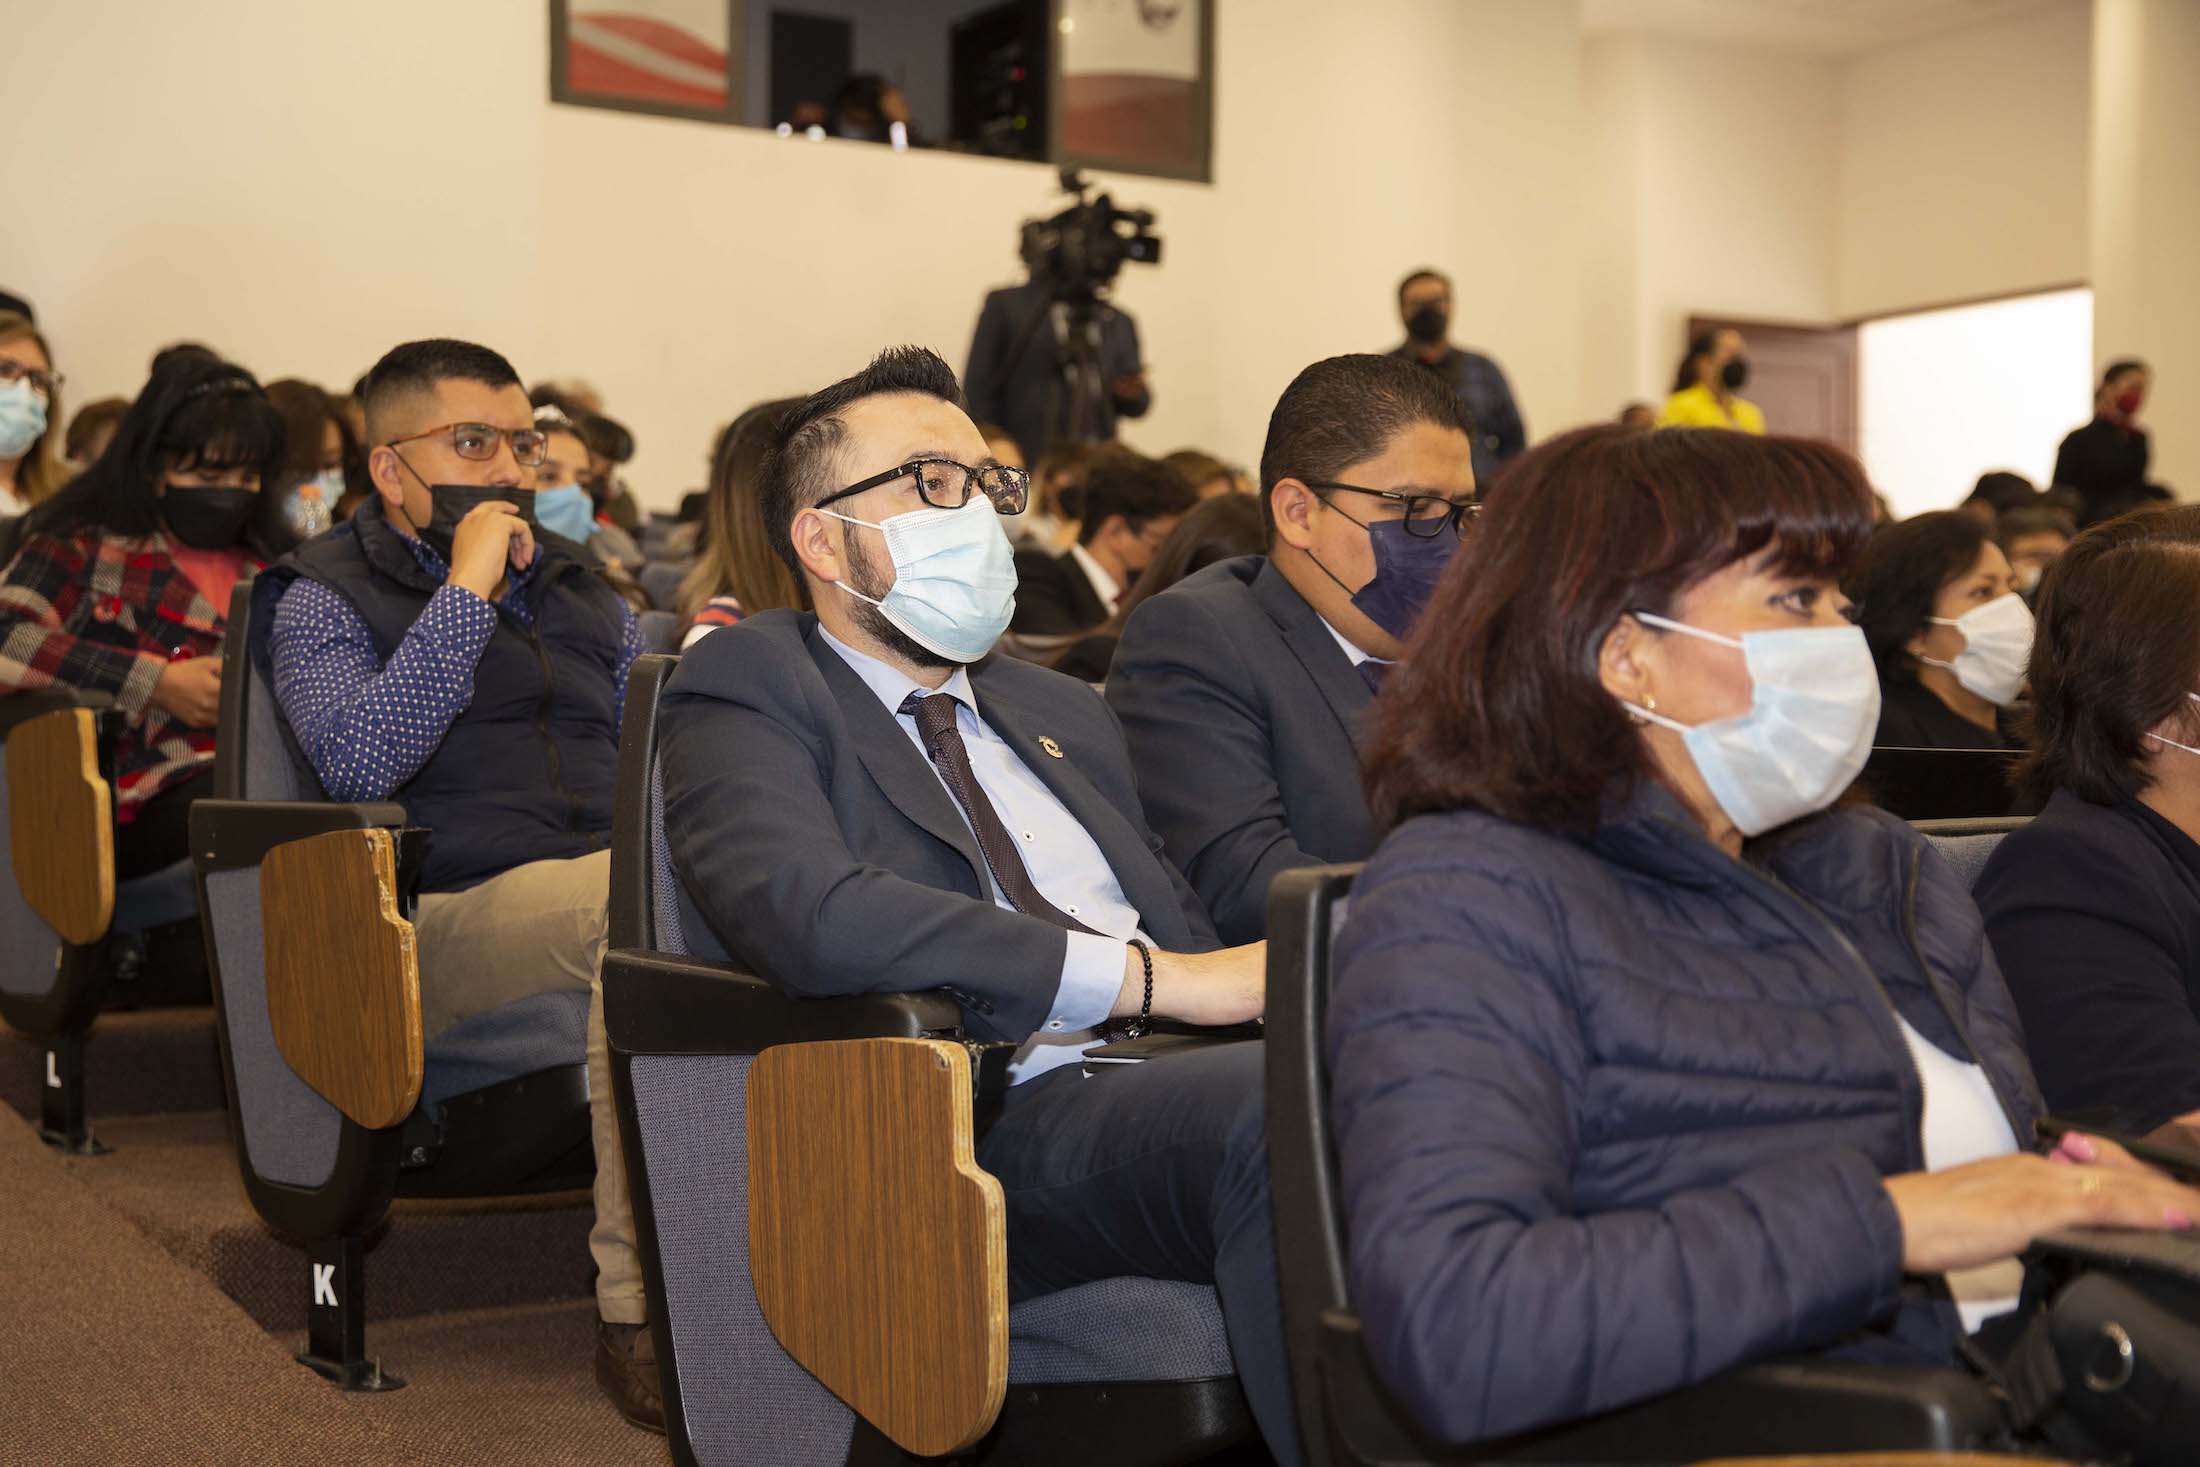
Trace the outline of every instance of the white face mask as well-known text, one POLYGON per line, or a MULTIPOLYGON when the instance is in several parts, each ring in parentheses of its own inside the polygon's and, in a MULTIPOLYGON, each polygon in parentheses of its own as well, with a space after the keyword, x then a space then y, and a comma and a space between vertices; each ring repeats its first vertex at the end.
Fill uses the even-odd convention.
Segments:
POLYGON ((1856 779, 1869 755, 1881 706, 1877 672, 1862 630, 1853 626, 1754 631, 1734 639, 1646 613, 1635 613, 1636 621, 1742 650, 1753 685, 1750 710, 1736 717, 1688 727, 1640 705, 1625 704, 1644 720, 1678 733, 1718 806, 1745 836, 1754 836, 1829 806, 1856 779))
POLYGON ((1921 662, 1951 671, 1961 686, 2000 707, 2013 705, 2024 687, 2035 628, 2032 614, 2019 595, 2008 594, 1975 608, 1958 619, 1930 618, 1931 623, 1956 628, 1965 639, 1965 648, 1951 661, 1920 657, 1921 662))
MULTIPOLYGON (((2200 748, 2181 743, 2148 731, 2143 737, 2195 756, 2200 758, 2200 748)), ((2188 693, 2187 698, 2200 703, 2200 693, 2188 693)))
POLYGON ((957 663, 973 663, 984 657, 1007 628, 1014 612, 1017 581, 1012 550, 992 502, 976 493, 960 510, 926 507, 870 523, 821 508, 818 513, 883 532, 897 580, 883 598, 873 599, 843 582, 834 583, 844 592, 878 607, 890 623, 927 650, 957 663))
POLYGON ((0 458, 16 458, 26 453, 45 431, 48 424, 47 404, 27 379, 0 385, 0 458))

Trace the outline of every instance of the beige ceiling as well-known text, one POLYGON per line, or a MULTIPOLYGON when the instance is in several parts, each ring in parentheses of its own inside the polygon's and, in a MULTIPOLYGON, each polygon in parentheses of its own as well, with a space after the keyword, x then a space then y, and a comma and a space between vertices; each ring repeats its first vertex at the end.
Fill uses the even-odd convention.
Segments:
POLYGON ((2083 0, 1583 0, 1584 29, 1591 34, 1640 33, 1687 37, 1833 56, 1849 56, 2083 0))

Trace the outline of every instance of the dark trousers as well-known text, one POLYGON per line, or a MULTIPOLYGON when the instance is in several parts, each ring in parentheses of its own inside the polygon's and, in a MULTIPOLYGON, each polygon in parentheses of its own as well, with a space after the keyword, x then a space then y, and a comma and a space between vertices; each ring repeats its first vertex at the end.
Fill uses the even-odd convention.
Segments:
POLYGON ((1149 1061, 1087 1078, 1078 1065, 1066 1066, 1009 1091, 1002 1115, 978 1146, 978 1161, 1004 1189, 1010 1295, 1016 1301, 1087 1282, 1129 1276, 1210 1284, 1218 1291, 1240 1380, 1272 1454, 1287 1467, 1301 1461, 1284 1344, 1263 1124, 1264 1045, 1246 1041, 1149 1061))
POLYGON ((190 855, 188 817, 192 802, 213 795, 213 775, 210 769, 168 786, 136 809, 130 822, 117 824, 114 846, 118 880, 128 880, 153 873, 190 855))

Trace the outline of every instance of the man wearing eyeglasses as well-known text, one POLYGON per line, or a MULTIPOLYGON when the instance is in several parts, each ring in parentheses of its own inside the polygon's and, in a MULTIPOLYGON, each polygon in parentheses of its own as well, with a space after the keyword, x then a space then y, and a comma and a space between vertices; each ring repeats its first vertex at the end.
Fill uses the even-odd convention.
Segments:
MULTIPOLYGON (((259 656, 285 721, 318 784, 336 801, 399 800, 412 824, 430 829, 415 917, 429 1101, 583 1057, 570 1038, 572 1006, 527 1002, 558 993, 593 993, 605 945, 617 733, 628 671, 643 646, 636 618, 598 573, 589 550, 541 530, 533 518, 533 475, 547 447, 519 378, 503 356, 472 343, 430 339, 393 348, 364 379, 369 471, 376 492, 348 522, 272 567, 256 582, 254 626, 269 628, 259 656)), ((597 1155, 598 1378, 629 1419, 662 1430, 662 1410, 643 1324, 646 1311, 612 1109, 599 997, 591 996, 586 1039, 597 1155)))
POLYGON ((948 366, 930 351, 902 347, 783 416, 758 476, 764 520, 777 552, 806 581, 815 613, 761 612, 696 644, 667 685, 660 714, 665 833, 682 892, 718 951, 801 996, 940 990, 955 998, 973 1037, 1016 1045, 1002 1114, 978 1144, 977 1160, 1004 1188, 1010 1294, 1016 1301, 1098 1279, 1132 1276, 1212 1283, 1219 1293, 1241 1379, 1277 1456, 1294 1462, 1259 1109, 1262 1045, 1224 1044, 1085 1074, 1085 1055, 1111 1023, 1134 1033, 1159 1016, 1201 1026, 1243 1024, 1264 1012, 1263 946, 1219 950, 1200 901, 1153 848, 1120 735, 1101 700, 1076 679, 991 652, 1012 612, 1016 581, 1003 518, 1025 508, 1028 476, 993 462, 948 366))
POLYGON ((1128 621, 1107 680, 1107 698, 1123 725, 1148 819, 1215 919, 1223 942, 1264 938, 1268 889, 1276 874, 1298 866, 1365 859, 1376 840, 1358 773, 1375 694, 1472 518, 1475 488, 1468 424, 1459 399, 1441 379, 1396 356, 1352 355, 1316 362, 1290 383, 1271 416, 1260 468, 1268 552, 1210 566, 1141 604, 1128 621))

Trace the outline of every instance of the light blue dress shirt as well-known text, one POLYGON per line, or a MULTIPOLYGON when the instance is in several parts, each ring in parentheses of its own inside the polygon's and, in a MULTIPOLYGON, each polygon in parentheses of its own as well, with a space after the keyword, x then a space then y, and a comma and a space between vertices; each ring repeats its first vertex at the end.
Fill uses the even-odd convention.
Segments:
MULTIPOLYGON (((1128 903, 1102 850, 1053 793, 981 718, 967 669, 958 667, 938 691, 957 699, 957 721, 976 780, 1018 847, 1034 886, 1056 907, 1094 930, 1090 933, 1070 932, 1056 994, 1045 1025, 1018 1050, 1009 1068, 1012 1085, 1076 1061, 1096 1040, 1092 1030, 1107 1018, 1123 985, 1126 940, 1139 934, 1139 913, 1128 903)), ((913 718, 898 712, 910 693, 933 693, 893 667, 847 645, 820 627, 820 635, 884 704, 938 777, 913 718)), ((994 904, 1015 910, 995 885, 994 904)), ((943 778, 940 785, 961 814, 943 778)))

